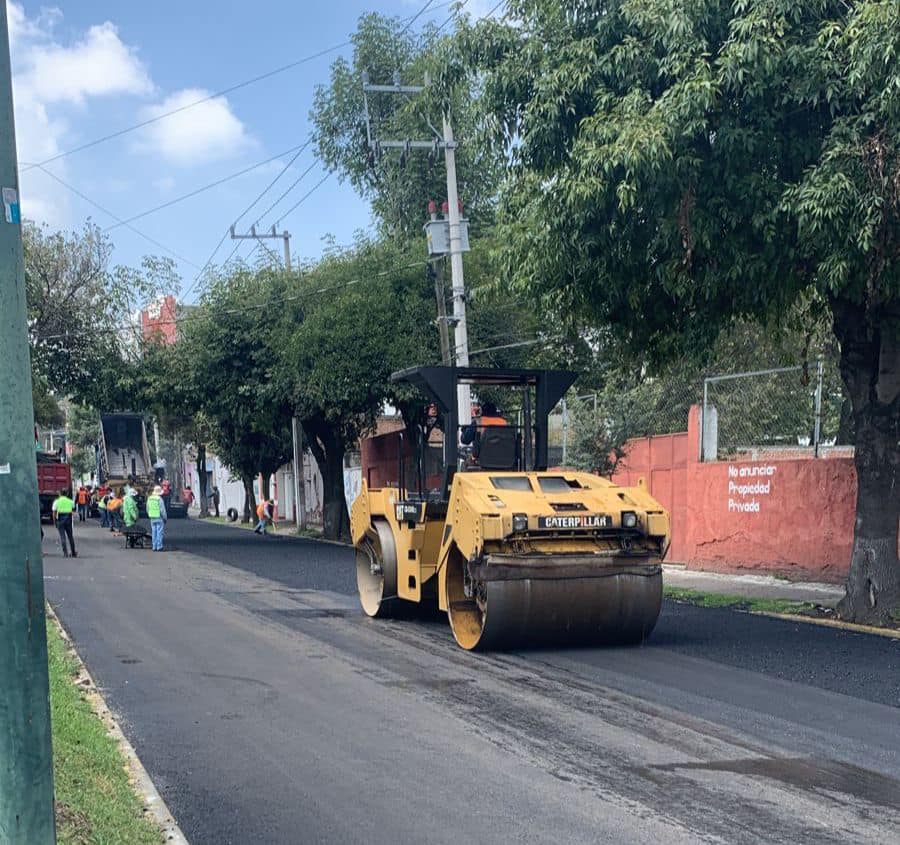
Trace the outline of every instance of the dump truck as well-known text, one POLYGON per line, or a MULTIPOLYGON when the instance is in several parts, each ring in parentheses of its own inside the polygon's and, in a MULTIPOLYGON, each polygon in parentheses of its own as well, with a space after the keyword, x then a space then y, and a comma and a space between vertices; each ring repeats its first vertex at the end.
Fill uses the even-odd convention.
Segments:
POLYGON ((151 463, 145 423, 142 415, 130 413, 108 413, 100 415, 100 437, 98 445, 98 480, 117 489, 129 482, 137 491, 138 504, 142 508, 146 497, 155 482, 155 473, 151 463))
POLYGON ((65 462, 59 453, 54 452, 36 451, 37 471, 37 483, 40 507, 40 517, 42 521, 52 521, 52 505, 60 490, 72 491, 72 479, 71 466, 65 462))
POLYGON ((415 427, 415 462, 409 480, 401 450, 396 484, 370 489, 365 480, 351 510, 351 533, 356 552, 357 586, 363 612, 371 617, 389 616, 408 604, 435 604, 446 612, 454 640, 464 649, 502 649, 528 645, 641 642, 655 627, 662 601, 662 561, 670 542, 669 516, 642 483, 626 488, 592 473, 548 468, 549 414, 577 378, 569 371, 459 367, 416 367, 393 374, 392 381, 417 387, 435 410, 415 427), (462 447, 458 408, 458 387, 467 384, 476 391, 511 391, 520 407, 516 425, 475 427, 472 446, 462 447), (434 429, 442 431, 444 464, 440 486, 425 489, 422 455, 434 429))

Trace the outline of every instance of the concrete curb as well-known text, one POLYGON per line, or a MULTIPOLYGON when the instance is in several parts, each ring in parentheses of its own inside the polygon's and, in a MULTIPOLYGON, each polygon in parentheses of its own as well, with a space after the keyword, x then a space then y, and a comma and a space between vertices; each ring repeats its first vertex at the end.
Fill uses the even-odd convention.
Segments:
MULTIPOLYGON (((293 532, 287 533, 278 533, 270 536, 295 540, 305 540, 333 545, 348 548, 352 548, 352 544, 348 542, 338 541, 323 538, 319 537, 300 535, 293 532)), ((217 522, 212 524, 222 525, 226 527, 236 528, 244 530, 248 530, 248 528, 239 524, 226 522, 219 523, 217 522)), ((203 523, 207 520, 196 520, 203 523)))
POLYGON ((764 616, 787 621, 798 622, 834 628, 851 632, 869 634, 900 640, 900 630, 866 625, 841 621, 842 620, 825 619, 807 616, 800 614, 789 614, 761 611, 748 611, 754 615, 764 616))
POLYGON ((79 670, 79 678, 77 682, 84 692, 94 712, 103 723, 108 733, 117 743, 126 761, 129 774, 134 790, 142 801, 148 814, 153 818, 163 833, 164 841, 170 845, 190 845, 141 762, 132 746, 121 729, 77 651, 72 640, 53 609, 48 602, 47 607, 47 616, 56 626, 77 663, 79 670))

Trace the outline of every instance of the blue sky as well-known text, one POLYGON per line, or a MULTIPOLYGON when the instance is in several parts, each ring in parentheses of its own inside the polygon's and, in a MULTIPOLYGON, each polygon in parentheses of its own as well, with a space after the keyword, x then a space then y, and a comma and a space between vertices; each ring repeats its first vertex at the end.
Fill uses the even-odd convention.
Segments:
MULTIPOLYGON (((375 4, 344 0, 321 3, 273 0, 257 6, 209 0, 156 0, 152 3, 116 0, 62 0, 53 5, 29 0, 8 0, 23 214, 52 228, 80 228, 87 216, 104 228, 116 222, 39 169, 26 169, 27 163, 40 162, 85 143, 346 40, 360 14, 371 9, 403 17, 416 13, 426 0, 392 0, 375 4)), ((311 129, 308 118, 315 84, 327 81, 331 61, 350 50, 343 48, 299 67, 105 143, 45 164, 46 170, 120 218, 127 218, 302 144, 311 129)), ((209 257, 229 225, 287 163, 292 153, 194 198, 134 222, 135 227, 185 259, 176 259, 186 290, 209 257)), ((299 260, 320 255, 326 235, 343 244, 371 223, 367 204, 333 175, 291 214, 279 219, 326 172, 316 164, 284 201, 261 221, 260 229, 277 222, 292 233, 292 251, 299 260)), ((167 254, 124 226, 110 230, 117 263, 137 264, 145 253, 167 254)), ((247 226, 314 161, 310 148, 302 153, 273 189, 238 226, 247 226)), ((415 25, 430 19, 442 24, 451 12, 443 0, 436 0, 415 25)), ((495 5, 484 0, 467 0, 466 11, 478 17, 495 5)), ((214 258, 223 261, 234 245, 226 240, 214 258)), ((244 241, 238 255, 249 255, 253 244, 244 241)), ((268 242, 280 255, 280 242, 268 242)))

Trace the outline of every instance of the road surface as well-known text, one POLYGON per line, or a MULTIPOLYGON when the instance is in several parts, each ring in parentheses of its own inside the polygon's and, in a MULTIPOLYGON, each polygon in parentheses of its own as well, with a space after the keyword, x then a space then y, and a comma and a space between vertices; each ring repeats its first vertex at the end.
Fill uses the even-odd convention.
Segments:
POLYGON ((78 530, 79 558, 63 560, 48 531, 44 546, 48 596, 185 834, 194 845, 237 843, 757 843, 896 843, 900 829, 900 641, 668 602, 652 639, 643 647, 472 655, 457 648, 444 619, 368 621, 356 607, 352 551, 339 546, 287 538, 259 538, 248 531, 190 520, 169 522, 170 552, 128 551, 94 524, 78 530))

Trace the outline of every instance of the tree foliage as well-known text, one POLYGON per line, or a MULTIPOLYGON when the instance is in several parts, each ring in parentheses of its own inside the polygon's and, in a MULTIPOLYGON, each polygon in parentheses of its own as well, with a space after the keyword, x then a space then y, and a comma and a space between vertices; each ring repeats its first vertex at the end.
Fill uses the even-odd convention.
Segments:
POLYGON ((171 260, 147 256, 139 269, 110 265, 113 244, 89 221, 81 232, 54 232, 26 221, 22 228, 32 367, 35 380, 58 395, 75 397, 78 401, 109 409, 126 407, 133 387, 133 367, 137 360, 137 338, 125 329, 135 310, 163 290, 177 290, 177 280, 171 260))
POLYGON ((561 317, 609 327, 640 353, 664 362, 686 351, 708 348, 735 317, 764 321, 787 313, 799 298, 816 290, 828 304, 840 346, 843 383, 852 401, 859 494, 853 559, 843 614, 856 619, 884 619, 900 598, 900 565, 897 560, 900 463, 900 84, 900 5, 888 2, 703 0, 685 4, 661 0, 510 0, 511 23, 490 22, 464 29, 446 61, 443 86, 450 91, 466 73, 476 71, 496 143, 505 144, 512 166, 502 203, 507 275, 518 288, 541 298, 561 317))
MULTIPOLYGON (((341 57, 332 64, 330 83, 318 86, 310 116, 314 124, 317 154, 328 167, 339 172, 369 203, 384 234, 421 238, 429 199, 440 201, 446 198, 446 173, 440 149, 431 155, 415 150, 401 166, 399 150, 385 150, 380 158, 373 155, 368 144, 361 77, 367 73, 372 83, 392 84, 396 73, 400 73, 404 84, 423 84, 430 49, 438 36, 433 26, 425 26, 421 32, 403 25, 402 20, 371 12, 362 16, 352 37, 353 55, 350 62, 341 57)), ((503 161, 502 150, 473 143, 479 114, 465 91, 458 91, 444 103, 452 117, 455 137, 464 140, 457 152, 459 194, 474 228, 491 220, 503 161)), ((441 109, 432 109, 429 101, 422 96, 373 93, 368 96, 369 115, 376 138, 396 140, 430 140, 442 131, 441 109)))

